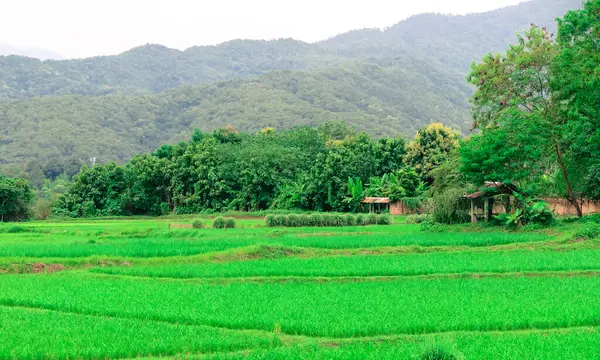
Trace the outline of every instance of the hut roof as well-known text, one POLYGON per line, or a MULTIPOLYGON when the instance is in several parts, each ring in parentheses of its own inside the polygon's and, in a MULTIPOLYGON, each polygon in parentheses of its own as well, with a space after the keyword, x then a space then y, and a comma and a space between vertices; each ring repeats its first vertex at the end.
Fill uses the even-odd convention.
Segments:
POLYGON ((515 186, 511 184, 506 184, 502 182, 485 182, 481 190, 474 193, 465 195, 466 198, 474 199, 501 194, 511 194, 517 190, 515 186))
POLYGON ((389 198, 379 197, 366 197, 363 201, 363 203, 367 203, 372 204, 376 203, 379 204, 386 204, 390 203, 390 199, 389 198))

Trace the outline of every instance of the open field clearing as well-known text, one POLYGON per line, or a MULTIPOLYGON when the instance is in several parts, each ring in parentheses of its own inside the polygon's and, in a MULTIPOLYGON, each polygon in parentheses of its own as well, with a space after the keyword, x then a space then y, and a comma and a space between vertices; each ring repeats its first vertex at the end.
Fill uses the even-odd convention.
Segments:
POLYGON ((113 359, 117 358, 246 359, 416 359, 430 346, 447 346, 467 359, 592 359, 600 357, 600 307, 596 306, 600 293, 600 247, 597 240, 574 238, 582 223, 560 224, 550 231, 514 232, 470 226, 447 227, 425 232, 417 225, 403 224, 399 218, 394 225, 332 228, 266 228, 257 219, 238 219, 238 229, 192 229, 168 225, 189 223, 184 220, 146 219, 32 223, 20 225, 0 225, 0 336, 0 359, 113 359))

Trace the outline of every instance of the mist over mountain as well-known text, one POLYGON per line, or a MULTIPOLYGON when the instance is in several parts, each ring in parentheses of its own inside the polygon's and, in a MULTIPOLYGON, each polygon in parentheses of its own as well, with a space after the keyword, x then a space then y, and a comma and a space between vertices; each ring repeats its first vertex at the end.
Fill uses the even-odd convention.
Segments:
POLYGON ((0 44, 0 55, 5 56, 14 55, 19 56, 23 56, 37 59, 42 60, 47 60, 51 59, 55 60, 59 60, 63 59, 63 56, 57 53, 50 50, 38 48, 20 48, 5 44, 0 44))
POLYGON ((417 129, 432 122, 441 122, 465 132, 470 128, 469 100, 473 90, 464 82, 470 63, 490 52, 502 52, 515 38, 515 33, 534 23, 554 28, 554 19, 567 11, 581 6, 581 0, 534 0, 519 5, 485 13, 460 16, 425 14, 412 17, 382 31, 378 29, 355 30, 314 44, 288 39, 268 41, 234 40, 215 46, 200 46, 181 51, 158 45, 144 45, 118 55, 72 60, 41 60, 17 56, 0 56, 0 165, 59 159, 96 157, 105 160, 126 160, 138 152, 150 151, 163 143, 184 139, 196 128, 208 131, 229 124, 241 130, 254 131, 267 126, 283 129, 296 126, 313 125, 336 119, 344 120, 372 134, 413 136, 417 129))

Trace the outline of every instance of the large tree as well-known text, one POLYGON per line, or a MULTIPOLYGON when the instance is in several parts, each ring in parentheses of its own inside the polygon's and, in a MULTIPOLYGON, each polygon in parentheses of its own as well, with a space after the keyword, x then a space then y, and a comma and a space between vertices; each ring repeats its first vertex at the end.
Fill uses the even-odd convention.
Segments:
POLYGON ((0 174, 0 222, 24 220, 29 217, 29 206, 34 198, 27 181, 21 179, 14 179, 0 174))
POLYGON ((598 193, 596 189, 600 165, 600 0, 592 0, 585 2, 583 9, 570 11, 563 18, 558 20, 559 29, 557 41, 561 48, 554 62, 552 88, 555 97, 559 102, 559 114, 568 121, 569 131, 568 141, 571 145, 573 162, 579 165, 579 174, 586 174, 585 197, 597 198, 598 193))
POLYGON ((431 171, 446 161, 453 152, 459 147, 460 133, 452 129, 439 123, 434 123, 418 131, 414 138, 408 145, 404 161, 407 165, 412 167, 421 177, 426 184, 431 185, 433 181, 431 171))
MULTIPOLYGON (((496 168, 506 167, 508 163, 522 171, 538 171, 540 165, 544 165, 546 172, 558 171, 560 180, 564 185, 564 196, 576 209, 580 217, 582 213, 574 180, 578 178, 577 163, 571 161, 572 147, 569 138, 571 131, 568 120, 559 110, 560 104, 551 87, 554 76, 553 65, 560 48, 545 28, 540 28, 534 25, 524 36, 518 35, 518 45, 511 45, 508 51, 501 55, 488 55, 481 64, 473 64, 468 80, 478 88, 471 101, 474 119, 474 128, 481 130, 484 136, 498 135, 503 133, 510 135, 504 145, 500 143, 496 153, 488 155, 503 154, 487 169, 480 169, 484 175, 497 174, 496 168), (520 146, 513 141, 515 136, 535 140, 534 147, 520 146), (515 146, 532 154, 515 153, 505 158, 506 150, 515 146), (528 166, 526 162, 539 157, 531 155, 541 150, 541 155, 538 162, 528 166)), ((513 176, 523 177, 522 172, 513 176)))

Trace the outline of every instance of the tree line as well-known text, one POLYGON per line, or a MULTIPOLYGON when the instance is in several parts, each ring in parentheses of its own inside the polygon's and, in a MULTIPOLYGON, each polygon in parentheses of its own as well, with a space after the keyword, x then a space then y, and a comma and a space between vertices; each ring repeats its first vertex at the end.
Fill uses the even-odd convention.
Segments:
POLYGON ((164 145, 152 153, 136 156, 123 167, 113 163, 83 168, 68 192, 58 199, 53 210, 53 214, 74 217, 181 214, 230 210, 253 211, 272 209, 353 212, 361 211, 363 195, 390 196, 395 199, 420 196, 430 178, 430 169, 443 161, 458 143, 459 133, 436 123, 419 134, 440 133, 440 146, 422 147, 418 137, 407 146, 404 138, 374 138, 363 132, 358 132, 342 122, 329 122, 317 128, 303 127, 279 132, 268 127, 256 133, 242 133, 231 127, 225 127, 210 133, 195 132, 190 141, 172 145, 164 145), (349 181, 366 184, 355 198, 349 192, 349 181))

